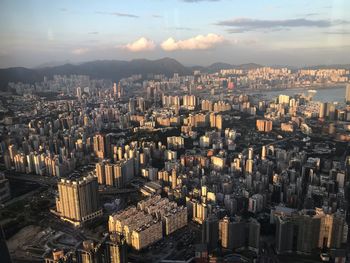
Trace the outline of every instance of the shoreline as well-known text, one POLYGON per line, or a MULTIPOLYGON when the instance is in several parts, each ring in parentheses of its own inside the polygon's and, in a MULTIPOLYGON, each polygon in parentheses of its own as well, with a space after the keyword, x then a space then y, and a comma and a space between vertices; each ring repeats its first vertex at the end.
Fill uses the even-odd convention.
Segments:
POLYGON ((346 84, 333 84, 335 85, 330 85, 324 86, 326 85, 314 86, 295 87, 285 88, 281 88, 263 89, 255 89, 257 90, 249 89, 241 89, 241 91, 243 91, 251 93, 259 93, 268 92, 287 91, 291 91, 298 90, 306 92, 309 90, 314 90, 333 89, 341 89, 346 88, 346 84))

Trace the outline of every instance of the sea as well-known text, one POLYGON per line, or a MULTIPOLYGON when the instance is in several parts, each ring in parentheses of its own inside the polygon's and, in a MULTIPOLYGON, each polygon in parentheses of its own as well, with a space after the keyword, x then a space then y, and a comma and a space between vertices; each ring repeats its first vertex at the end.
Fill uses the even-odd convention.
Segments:
POLYGON ((313 97, 313 101, 328 102, 334 102, 343 103, 345 100, 345 96, 346 88, 344 87, 336 87, 318 88, 320 89, 309 87, 311 88, 303 89, 301 88, 270 91, 257 92, 251 93, 253 94, 257 94, 261 95, 267 99, 267 100, 271 100, 278 96, 282 94, 292 96, 296 94, 303 94, 301 93, 307 94, 309 89, 310 90, 314 90, 317 92, 316 93, 313 97))

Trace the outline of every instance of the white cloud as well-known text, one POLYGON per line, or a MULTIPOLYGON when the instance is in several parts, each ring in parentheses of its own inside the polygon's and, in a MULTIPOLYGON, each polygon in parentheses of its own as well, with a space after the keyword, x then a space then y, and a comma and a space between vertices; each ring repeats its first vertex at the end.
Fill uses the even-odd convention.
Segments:
POLYGON ((203 35, 198 35, 194 37, 189 39, 176 41, 175 39, 171 37, 161 43, 162 50, 163 49, 167 51, 184 50, 204 50, 212 48, 216 45, 220 43, 224 42, 224 38, 222 36, 215 34, 209 33, 211 34, 203 35))
POLYGON ((81 55, 86 53, 90 50, 87 48, 79 48, 72 50, 72 53, 76 55, 81 55))
POLYGON ((155 43, 151 40, 148 39, 144 37, 142 37, 137 40, 122 47, 132 52, 148 51, 151 50, 155 49, 155 43))

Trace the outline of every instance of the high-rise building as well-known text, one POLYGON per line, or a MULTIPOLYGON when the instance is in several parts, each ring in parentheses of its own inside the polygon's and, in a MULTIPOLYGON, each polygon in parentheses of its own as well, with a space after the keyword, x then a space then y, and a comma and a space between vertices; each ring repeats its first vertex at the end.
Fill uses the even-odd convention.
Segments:
POLYGON ((269 132, 273 129, 272 128, 273 125, 271 120, 256 120, 256 127, 258 131, 263 132, 269 132))
POLYGON ((290 97, 287 95, 279 95, 278 100, 279 104, 289 104, 290 97))
POLYGON ((128 109, 131 114, 134 114, 136 110, 137 106, 137 100, 134 98, 130 98, 129 101, 128 105, 128 109))
POLYGON ((104 136, 100 134, 96 134, 93 138, 93 146, 94 152, 97 157, 101 159, 105 158, 105 140, 104 136))
POLYGON ((167 145, 168 149, 179 149, 184 148, 184 138, 180 136, 174 136, 170 137, 167 137, 167 145))
POLYGON ((210 251, 214 250, 218 247, 219 241, 219 223, 218 219, 215 215, 211 215, 203 222, 202 229, 202 243, 206 243, 208 247, 208 251, 210 251))
POLYGON ((255 194, 249 198, 248 211, 252 212, 253 213, 261 212, 264 206, 263 196, 260 194, 255 194))
POLYGON ((175 189, 177 185, 177 173, 176 169, 173 169, 172 172, 171 180, 172 182, 171 186, 172 184, 172 189, 175 189))
POLYGON ((81 87, 77 87, 76 90, 76 97, 80 100, 82 96, 82 91, 81 87))
POLYGON ((276 249, 279 254, 288 253, 295 251, 302 253, 308 253, 317 248, 328 248, 333 249, 340 248, 342 243, 347 242, 347 226, 344 214, 337 212, 333 214, 325 214, 321 209, 316 209, 316 214, 312 215, 300 213, 301 214, 294 214, 290 216, 285 216, 281 215, 276 217, 276 249))
POLYGON ((186 95, 184 96, 183 97, 183 104, 182 104, 185 108, 189 109, 193 109, 192 110, 196 107, 197 99, 194 95, 186 95))
POLYGON ((127 257, 127 246, 125 238, 121 235, 116 233, 111 233, 113 234, 110 234, 109 238, 110 239, 105 242, 105 262, 110 263, 126 263, 128 262, 127 257))
POLYGON ((319 118, 324 118, 326 114, 327 103, 320 102, 319 105, 319 118))
POLYGON ((262 147, 261 159, 264 160, 266 159, 267 153, 267 148, 264 144, 262 147))
POLYGON ((224 248, 233 250, 231 249, 235 248, 233 246, 233 239, 235 234, 237 234, 238 233, 233 233, 233 227, 234 223, 230 220, 230 218, 226 216, 219 222, 219 229, 220 233, 219 234, 219 238, 221 241, 221 246, 224 248))
POLYGON ((320 228, 322 218, 316 216, 312 217, 305 215, 296 219, 296 223, 298 227, 297 251, 304 253, 310 253, 313 249, 318 247, 320 228))
POLYGON ((113 83, 113 94, 114 98, 117 98, 118 92, 117 88, 117 84, 115 83, 113 83))
POLYGON ((350 103, 350 84, 347 84, 346 89, 345 100, 346 98, 346 103, 350 103))
POLYGON ((289 253, 293 252, 293 251, 296 246, 295 246, 293 241, 294 233, 294 229, 295 227, 291 218, 280 216, 276 218, 276 235, 275 239, 276 243, 276 249, 277 253, 281 254, 284 253, 289 253))
POLYGON ((251 219, 250 222, 247 223, 248 231, 248 244, 247 242, 248 248, 249 248, 253 250, 258 251, 260 246, 260 223, 255 219, 251 219))
POLYGON ((116 83, 113 84, 113 97, 116 98, 120 99, 121 98, 123 94, 123 90, 119 81, 118 85, 118 87, 116 83))
POLYGON ((58 191, 59 195, 56 199, 56 204, 57 212, 60 218, 73 224, 77 226, 81 225, 84 222, 92 219, 98 216, 102 215, 102 210, 99 205, 98 189, 98 185, 97 178, 92 176, 88 176, 77 180, 70 180, 62 179, 58 184, 58 191))
POLYGON ((236 249, 246 247, 253 250, 258 250, 260 241, 260 223, 253 219, 249 221, 243 221, 238 217, 234 218, 230 218, 226 216, 220 221, 219 226, 219 236, 221 243, 221 247, 228 249, 236 249))

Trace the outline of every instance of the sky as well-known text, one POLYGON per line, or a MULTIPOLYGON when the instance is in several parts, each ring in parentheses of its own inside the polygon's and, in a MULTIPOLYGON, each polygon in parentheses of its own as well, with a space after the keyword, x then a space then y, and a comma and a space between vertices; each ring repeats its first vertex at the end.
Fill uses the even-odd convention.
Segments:
POLYGON ((234 64, 248 63, 252 62, 267 65, 279 65, 302 66, 325 64, 350 64, 350 0, 189 0, 62 0, 58 1, 32 0, 0 0, 0 68, 19 66, 36 67, 47 63, 51 64, 64 62, 77 63, 94 60, 129 60, 138 58, 157 59, 165 57, 174 58, 185 65, 208 65, 215 62, 224 62, 234 64))

